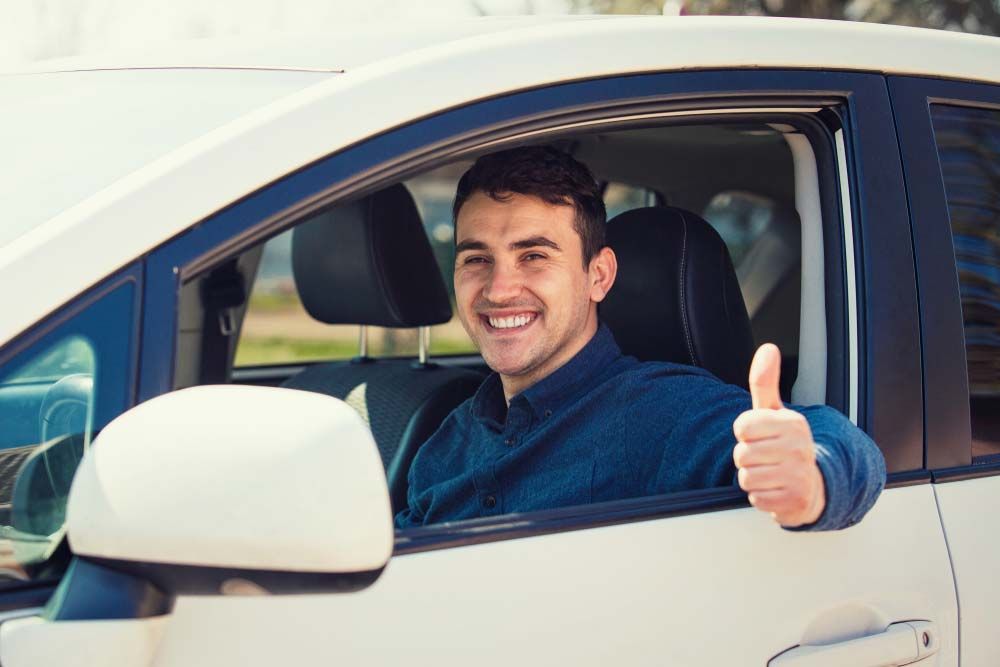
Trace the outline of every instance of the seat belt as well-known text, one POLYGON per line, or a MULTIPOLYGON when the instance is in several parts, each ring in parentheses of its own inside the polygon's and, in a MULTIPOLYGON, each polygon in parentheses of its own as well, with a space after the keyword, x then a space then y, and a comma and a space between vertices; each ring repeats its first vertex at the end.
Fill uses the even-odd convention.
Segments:
POLYGON ((228 379, 227 374, 232 338, 235 334, 236 325, 234 310, 245 303, 246 295, 244 279, 238 269, 236 260, 232 260, 211 272, 202 284, 201 293, 204 317, 202 328, 201 347, 200 384, 225 383, 228 379))

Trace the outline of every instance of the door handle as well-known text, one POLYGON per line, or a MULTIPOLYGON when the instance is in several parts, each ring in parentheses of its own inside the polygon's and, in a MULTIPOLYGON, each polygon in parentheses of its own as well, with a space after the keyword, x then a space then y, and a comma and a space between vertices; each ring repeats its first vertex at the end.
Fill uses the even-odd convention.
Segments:
POLYGON ((777 655, 768 662, 768 667, 839 667, 845 665, 857 667, 883 667, 905 665, 918 661, 938 651, 938 643, 934 623, 927 621, 908 621, 891 624, 881 633, 830 644, 818 645, 800 645, 789 649, 777 655))

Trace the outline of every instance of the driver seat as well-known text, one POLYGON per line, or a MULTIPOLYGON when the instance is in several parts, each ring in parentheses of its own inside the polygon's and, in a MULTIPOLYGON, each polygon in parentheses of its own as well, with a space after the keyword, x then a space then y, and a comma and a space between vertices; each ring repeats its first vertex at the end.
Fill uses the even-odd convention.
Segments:
POLYGON ((755 347, 749 317, 727 247, 715 229, 697 215, 679 208, 660 206, 625 211, 608 222, 606 233, 607 243, 618 256, 619 271, 614 285, 600 306, 600 317, 610 328, 623 352, 644 361, 666 361, 704 368, 725 382, 747 388, 749 367, 755 347))

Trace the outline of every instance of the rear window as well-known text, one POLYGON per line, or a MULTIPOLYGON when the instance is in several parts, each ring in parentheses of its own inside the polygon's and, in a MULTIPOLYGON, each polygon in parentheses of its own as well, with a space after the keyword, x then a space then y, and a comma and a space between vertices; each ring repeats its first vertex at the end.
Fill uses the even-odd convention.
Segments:
POLYGON ((973 456, 977 459, 1000 460, 1000 111, 936 104, 931 106, 932 119, 946 193, 959 279, 965 338, 969 390, 973 456))

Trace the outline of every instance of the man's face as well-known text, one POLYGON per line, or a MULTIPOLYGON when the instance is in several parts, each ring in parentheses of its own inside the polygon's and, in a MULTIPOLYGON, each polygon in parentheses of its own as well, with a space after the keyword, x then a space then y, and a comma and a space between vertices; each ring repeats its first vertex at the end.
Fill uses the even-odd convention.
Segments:
POLYGON ((586 269, 582 260, 582 240, 574 228, 575 209, 570 205, 551 205, 534 196, 512 194, 505 202, 496 201, 477 191, 461 207, 456 223, 456 260, 454 278, 458 312, 463 325, 489 366, 501 375, 508 399, 563 365, 584 346, 597 329, 596 303, 604 296, 604 287, 595 287, 594 262, 586 269))

